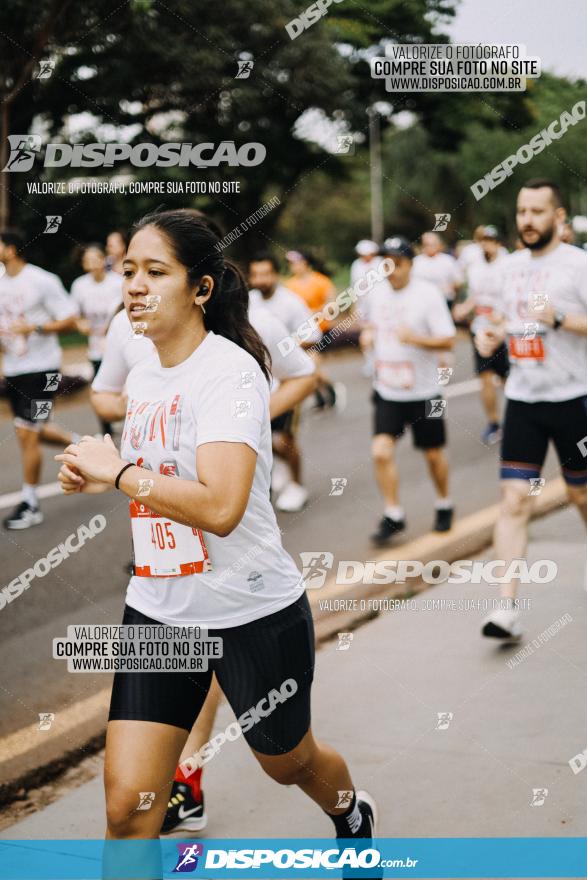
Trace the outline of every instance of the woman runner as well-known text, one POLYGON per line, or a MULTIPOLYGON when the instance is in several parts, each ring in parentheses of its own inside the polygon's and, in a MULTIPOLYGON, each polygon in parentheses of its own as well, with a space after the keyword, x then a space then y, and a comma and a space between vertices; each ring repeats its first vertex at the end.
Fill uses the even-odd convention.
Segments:
POLYGON ((128 407, 120 456, 109 435, 102 440, 85 437, 56 458, 62 462, 60 480, 65 494, 104 492, 116 488, 131 499, 136 575, 129 580, 123 624, 197 626, 222 639, 223 657, 211 660, 207 672, 120 672, 115 675, 107 735, 105 770, 107 833, 109 839, 155 838, 159 835, 178 758, 206 697, 213 672, 238 718, 253 708, 258 719, 242 732, 260 765, 277 783, 296 784, 332 818, 338 838, 372 838, 376 807, 368 794, 355 790, 343 757, 315 740, 310 726, 310 695, 314 662, 314 639, 311 614, 301 577, 283 546, 269 498, 271 455, 268 370, 265 347, 248 321, 248 291, 238 271, 224 261, 215 235, 201 219, 176 210, 147 216, 134 227, 124 263, 124 301, 131 322, 139 322, 157 350, 133 368, 128 379, 128 407), (137 810, 138 791, 157 793, 150 810, 137 810), (166 536, 166 550, 150 539, 152 525, 166 536), (267 697, 281 693, 281 702, 267 697))

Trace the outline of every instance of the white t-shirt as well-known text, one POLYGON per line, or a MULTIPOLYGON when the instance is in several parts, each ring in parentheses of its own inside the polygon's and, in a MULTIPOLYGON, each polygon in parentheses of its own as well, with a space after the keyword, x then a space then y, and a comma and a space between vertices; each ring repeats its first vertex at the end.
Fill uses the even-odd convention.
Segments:
POLYGON ((128 375, 133 367, 156 349, 150 339, 140 334, 134 335, 126 312, 123 308, 112 319, 105 338, 105 346, 102 361, 97 374, 92 384, 92 389, 97 392, 121 393, 124 388, 128 375))
POLYGON ((446 253, 441 252, 432 257, 422 253, 416 256, 413 262, 413 277, 427 281, 437 286, 448 300, 454 299, 455 293, 455 285, 460 286, 463 282, 463 276, 458 263, 452 256, 446 253))
MULTIPOLYGON (((269 497, 272 455, 268 384, 256 361, 232 342, 209 331, 206 338, 186 360, 174 367, 163 368, 155 351, 133 368, 128 378, 129 403, 121 447, 122 458, 156 471, 173 469, 179 478, 196 480, 196 448, 210 442, 245 443, 258 453, 255 475, 244 517, 230 535, 222 538, 207 532, 202 533, 211 569, 200 573, 169 577, 131 577, 127 593, 127 604, 159 622, 180 625, 199 625, 210 628, 234 627, 264 617, 293 603, 303 592, 302 578, 292 559, 282 547, 280 533, 269 497)), ((161 518, 162 528, 168 519, 161 518)))
POLYGON ((71 290, 71 295, 78 307, 81 315, 89 321, 91 330, 88 340, 88 356, 90 360, 98 361, 102 359, 104 352, 106 332, 112 316, 122 301, 122 277, 115 272, 107 272, 102 282, 97 282, 91 274, 85 274, 74 281, 71 290))
MULTIPOLYGON (((353 288, 366 277, 368 273, 378 268, 383 260, 382 256, 374 256, 369 262, 359 257, 351 264, 350 271, 350 284, 353 288)), ((361 289, 361 296, 357 303, 356 310, 361 318, 365 320, 369 320, 370 300, 370 290, 363 294, 361 289)))
POLYGON ((453 337, 456 332, 447 304, 437 287, 427 282, 412 276, 408 284, 402 290, 394 290, 388 281, 383 281, 371 291, 370 319, 375 331, 374 353, 375 357, 374 389, 386 400, 405 401, 424 400, 439 396, 438 375, 438 351, 398 342, 396 334, 397 327, 404 326, 420 336, 437 337, 453 337))
POLYGON ((374 256, 368 261, 360 257, 354 260, 350 268, 350 283, 353 286, 361 280, 366 277, 367 273, 372 270, 377 269, 381 263, 383 258, 379 255, 374 256))
MULTIPOLYGON (((155 350, 153 343, 143 335, 133 336, 132 327, 125 310, 121 310, 112 320, 106 336, 105 352, 98 372, 92 384, 92 389, 97 392, 119 393, 123 391, 130 369, 155 350)), ((262 306, 251 306, 248 318, 261 337, 268 349, 272 360, 272 391, 285 379, 299 377, 312 374, 315 370, 314 363, 297 344, 289 354, 283 356, 277 344, 288 335, 286 328, 262 306)))
MULTIPOLYGON (((278 285, 271 297, 265 299, 258 289, 250 289, 250 304, 255 307, 261 305, 285 325, 288 335, 295 336, 302 325, 306 323, 312 314, 305 302, 297 295, 282 285, 278 285)), ((316 326, 313 330, 312 334, 307 341, 312 343, 320 341, 322 335, 320 328, 316 326)))
POLYGON ((461 251, 457 261, 463 275, 469 282, 471 269, 476 266, 485 263, 483 251, 481 245, 476 242, 469 242, 461 251))
POLYGON ((530 296, 546 294, 548 304, 559 312, 583 314, 587 312, 587 252, 562 242, 555 250, 543 256, 533 256, 529 249, 513 253, 500 262, 495 279, 495 309, 505 315, 510 359, 510 373, 505 386, 505 394, 509 398, 526 402, 548 401, 555 402, 568 400, 587 395, 587 337, 560 328, 556 330, 526 315, 530 296))
POLYGON ((62 356, 57 333, 31 333, 28 337, 11 335, 6 332, 14 322, 23 322, 34 325, 42 325, 50 321, 63 320, 77 313, 76 305, 67 293, 58 277, 32 264, 26 264, 16 277, 5 274, 0 279, 0 342, 4 351, 3 370, 6 377, 50 370, 59 370, 62 356))
POLYGON ((313 374, 315 370, 315 364, 297 343, 290 353, 283 355, 278 344, 289 335, 286 326, 263 305, 255 305, 251 304, 249 310, 249 319, 251 324, 260 336, 268 349, 271 359, 271 368, 272 378, 271 391, 276 390, 280 383, 287 379, 300 377, 313 374))
POLYGON ((491 324, 489 316, 495 307, 495 288, 499 267, 503 260, 503 256, 499 255, 492 262, 488 262, 484 259, 472 265, 469 272, 468 283, 468 296, 475 300, 475 314, 470 326, 471 332, 476 333, 491 324))

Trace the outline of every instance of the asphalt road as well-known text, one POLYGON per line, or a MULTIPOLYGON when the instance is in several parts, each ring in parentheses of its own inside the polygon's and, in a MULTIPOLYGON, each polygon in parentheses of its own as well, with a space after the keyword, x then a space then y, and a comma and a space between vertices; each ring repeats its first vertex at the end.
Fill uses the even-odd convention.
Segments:
MULTIPOLYGON (((575 510, 565 509, 533 524, 528 560, 557 559, 558 575, 554 584, 523 586, 525 638, 518 646, 505 646, 480 638, 479 629, 483 613, 474 603, 495 598, 495 587, 442 584, 422 594, 403 610, 388 611, 357 629, 348 650, 338 650, 336 640, 318 652, 313 695, 313 727, 317 735, 344 753, 357 786, 366 788, 378 799, 380 817, 379 836, 397 838, 459 837, 583 837, 587 802, 585 762, 571 760, 587 747, 587 711, 583 697, 586 668, 585 631, 587 596, 583 580, 585 530, 575 510)), ((204 777, 209 826, 198 838, 247 837, 331 837, 331 822, 294 786, 280 787, 263 774, 241 738, 228 744, 206 766, 204 777)), ((95 778, 0 834, 1 839, 64 839, 99 838, 104 832, 103 784, 98 772, 95 778)), ((225 703, 216 717, 215 732, 223 730, 234 718, 225 703)), ((488 876, 489 861, 477 876, 488 876)))
MULTIPOLYGON (((41 502, 46 518, 41 526, 22 532, 0 531, 3 586, 99 513, 107 519, 107 527, 46 577, 33 580, 29 589, 0 610, 0 666, 9 671, 0 687, 0 737, 38 720, 38 712, 56 711, 108 685, 108 675, 67 675, 61 662, 51 658, 52 638, 65 635, 68 624, 119 623, 127 580, 124 565, 130 557, 130 528, 125 497, 113 492, 103 496, 71 498, 55 495, 41 502)), ((329 550, 337 558, 367 560, 373 553, 368 537, 382 512, 369 455, 371 428, 370 382, 362 375, 360 355, 348 350, 325 357, 325 365, 332 378, 347 385, 347 406, 343 412, 307 413, 300 432, 306 482, 310 491, 309 504, 301 514, 279 514, 285 547, 298 562, 301 551, 329 550), (342 495, 330 496, 331 478, 344 477, 348 482, 342 495)), ((471 389, 472 361, 470 341, 464 336, 458 343, 447 406, 452 493, 460 517, 495 503, 498 497, 497 447, 485 448, 479 438, 484 422, 477 392, 471 389)), ((399 451, 402 499, 409 519, 406 541, 428 531, 432 525, 434 496, 422 457, 405 437, 399 451)), ((0 416, 0 503, 8 513, 6 494, 18 491, 21 482, 20 467, 10 419, 4 407, 0 416)), ((56 421, 81 433, 95 433, 98 425, 89 405, 86 391, 56 405, 56 421)), ((42 483, 55 481, 58 468, 52 459, 55 449, 46 448, 42 483)), ((544 475, 556 474, 556 463, 550 458, 544 475)))

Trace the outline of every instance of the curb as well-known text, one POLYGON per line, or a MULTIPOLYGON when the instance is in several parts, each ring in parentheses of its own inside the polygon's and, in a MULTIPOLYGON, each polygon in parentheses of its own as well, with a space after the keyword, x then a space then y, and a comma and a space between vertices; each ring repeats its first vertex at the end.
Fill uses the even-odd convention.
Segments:
MULTIPOLYGON (((430 532, 410 542, 373 555, 368 561, 377 562, 388 560, 420 560, 424 563, 440 559, 451 563, 459 559, 468 559, 491 545, 494 527, 499 515, 499 504, 495 504, 457 521, 450 532, 441 534, 430 532)), ((361 584, 337 585, 334 576, 328 578, 322 588, 308 591, 315 624, 316 640, 318 644, 334 638, 339 631, 349 631, 381 613, 370 609, 354 608, 350 610, 333 611, 319 607, 324 600, 357 600, 355 604, 360 606, 360 600, 374 598, 400 598, 429 589, 431 585, 425 583, 420 579, 413 578, 408 591, 405 584, 361 584)), ((566 506, 566 489, 561 477, 548 482, 534 501, 531 519, 539 518, 561 507, 566 506)))
MULTIPOLYGON (((17 797, 18 790, 54 778, 67 767, 102 747, 110 697, 110 688, 104 688, 88 698, 73 704, 58 713, 58 726, 40 732, 37 722, 14 732, 0 741, 0 805, 9 803, 17 797)), ((490 546, 494 527, 499 513, 499 505, 495 504, 458 521, 450 532, 444 534, 428 533, 391 551, 376 553, 369 561, 418 559, 425 563, 437 559, 453 562, 458 559, 468 558, 490 546)), ((332 611, 319 608, 324 600, 356 600, 374 598, 401 598, 407 595, 406 586, 393 584, 337 585, 335 577, 331 575, 322 588, 308 591, 315 624, 316 641, 318 646, 335 637, 339 631, 349 631, 381 613, 371 610, 332 611), (363 589, 361 596, 357 595, 357 589, 363 589)), ((565 488, 561 477, 549 482, 535 499, 532 519, 541 517, 566 504, 565 488)), ((430 588, 420 579, 415 579, 409 590, 410 595, 430 588)))

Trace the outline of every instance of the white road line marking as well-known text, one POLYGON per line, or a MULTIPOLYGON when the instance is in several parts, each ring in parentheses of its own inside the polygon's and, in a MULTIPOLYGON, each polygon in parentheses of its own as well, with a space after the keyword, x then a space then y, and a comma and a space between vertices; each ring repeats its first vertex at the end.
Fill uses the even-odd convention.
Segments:
MULTIPOLYGON (((61 491, 59 482, 54 482, 42 485, 38 487, 37 492, 39 498, 42 499, 53 497, 61 494, 61 491)), ((0 509, 12 507, 19 503, 22 499, 21 491, 11 493, 0 496, 0 509)))
POLYGON ((481 387, 481 382, 479 378, 475 378, 447 386, 443 391, 444 396, 448 399, 449 398, 459 397, 479 391, 481 387))
MULTIPOLYGON (((454 398, 477 392, 481 386, 479 378, 473 378, 442 389, 443 395, 447 398, 454 398)), ((38 487, 38 495, 41 499, 53 497, 60 494, 60 484, 57 482, 45 484, 38 487)), ((10 494, 0 495, 0 509, 11 507, 19 503, 21 499, 21 493, 18 491, 10 494)))

